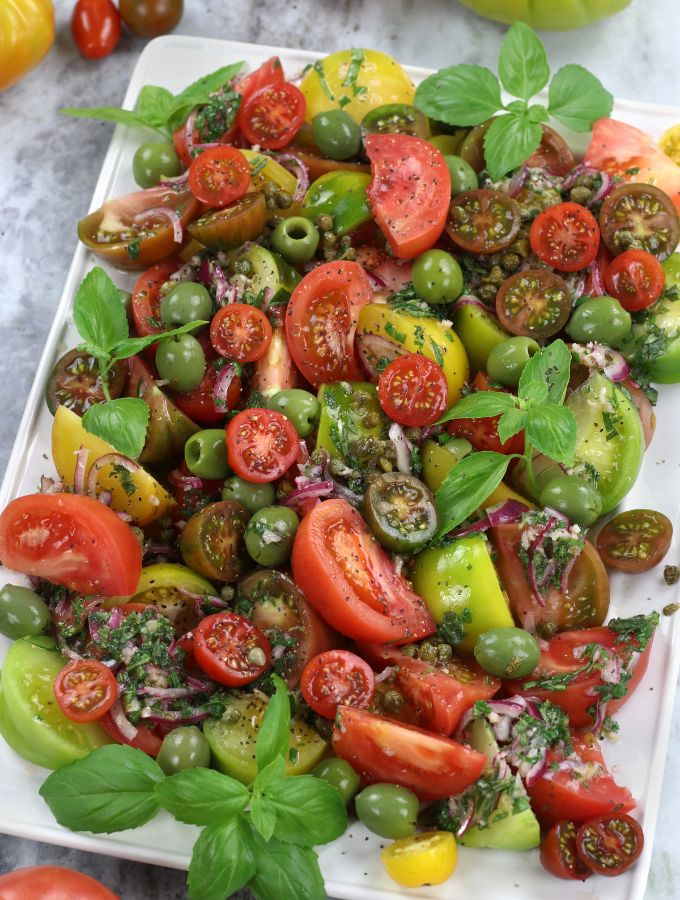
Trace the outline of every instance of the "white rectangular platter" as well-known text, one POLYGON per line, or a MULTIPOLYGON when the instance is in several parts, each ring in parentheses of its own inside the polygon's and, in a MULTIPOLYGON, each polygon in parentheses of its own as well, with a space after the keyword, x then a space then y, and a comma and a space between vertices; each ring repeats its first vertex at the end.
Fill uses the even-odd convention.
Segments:
MULTIPOLYGON (((622 729, 617 743, 605 743, 604 753, 618 780, 629 787, 639 803, 636 814, 645 829, 646 845, 642 858, 630 873, 615 879, 593 878, 583 884, 552 879, 540 866, 537 851, 522 853, 462 849, 458 869, 450 882, 440 887, 402 891, 385 875, 378 853, 385 842, 355 823, 341 840, 319 851, 329 896, 351 900, 399 900, 405 896, 433 900, 460 896, 488 900, 642 900, 649 869, 680 658, 680 636, 677 621, 662 617, 645 680, 618 718, 622 729)), ((0 832, 128 859, 182 869, 188 868, 191 847, 199 831, 180 824, 164 813, 142 828, 105 837, 74 833, 58 826, 37 792, 47 772, 20 759, 0 739, 0 832)), ((50 473, 50 415, 43 401, 46 379, 57 356, 78 342, 69 311, 75 290, 94 261, 82 245, 78 246, 25 410, 0 493, 0 510, 14 497, 36 491, 42 473, 50 473)), ((123 105, 133 109, 140 90, 147 82, 178 92, 197 78, 233 61, 244 60, 251 70, 275 53, 281 57, 287 76, 293 77, 320 55, 302 51, 181 36, 167 36, 148 43, 137 64, 123 105)), ((680 453, 675 416, 680 408, 680 386, 663 387, 657 410, 658 428, 635 488, 626 499, 625 506, 654 508, 665 512, 678 527, 680 503, 680 453)), ((636 578, 615 575, 612 579, 612 615, 647 613, 679 598, 677 589, 666 587, 659 568, 636 578)), ((120 125, 116 128, 91 202, 94 210, 107 198, 133 191, 131 161, 141 135, 120 125)), ((658 137, 668 126, 680 120, 680 109, 618 101, 613 115, 658 137)), ((118 286, 129 288, 134 279, 111 271, 118 286)), ((415 81, 421 81, 430 71, 408 69, 415 81)), ((568 136, 575 149, 584 149, 583 137, 568 136)), ((675 537, 668 559, 678 561, 678 541, 675 537)), ((0 636, 0 661, 10 643, 0 636)))

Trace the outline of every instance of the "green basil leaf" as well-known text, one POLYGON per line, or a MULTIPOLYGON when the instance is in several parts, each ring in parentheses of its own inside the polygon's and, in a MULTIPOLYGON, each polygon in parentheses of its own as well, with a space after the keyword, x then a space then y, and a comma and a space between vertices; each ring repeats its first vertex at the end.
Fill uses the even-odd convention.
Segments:
POLYGON ((549 111, 545 106, 538 104, 534 104, 529 107, 527 111, 527 116, 530 122, 546 123, 549 121, 550 117, 549 111))
POLYGON ((533 29, 522 22, 517 22, 508 30, 501 47, 498 68, 500 80, 504 88, 514 96, 527 100, 542 90, 548 83, 550 72, 545 49, 533 29))
POLYGON ((512 437, 524 428, 526 413, 524 410, 516 409, 511 409, 501 415, 497 427, 499 439, 503 444, 512 437))
POLYGON ((518 395, 521 400, 527 400, 529 395, 529 388, 531 384, 548 385, 548 398, 552 403, 561 404, 564 400, 570 377, 571 355, 564 341, 557 339, 532 356, 523 369, 518 386, 518 395))
POLYGON ((414 104, 417 108, 433 118, 451 125, 472 126, 480 124, 486 121, 502 108, 500 85, 497 78, 489 69, 474 65, 462 64, 443 69, 425 79, 416 89, 414 104))
POLYGON ((561 68, 552 79, 549 90, 549 113, 572 130, 579 132, 589 132, 596 120, 610 115, 613 108, 613 97, 604 87, 597 77, 580 65, 570 64, 561 68))
POLYGON ((576 420, 573 412, 566 407, 550 403, 532 409, 527 412, 525 428, 525 438, 538 452, 568 466, 572 465, 576 444, 577 433, 576 420))
POLYGON ((188 876, 188 895, 191 900, 224 900, 249 883, 255 871, 255 853, 259 851, 254 842, 252 831, 245 819, 239 815, 221 824, 212 824, 203 829, 194 846, 188 876))
POLYGON ((247 788, 238 781, 213 769, 197 768, 180 772, 167 778, 156 785, 156 796, 160 805, 178 820, 185 823, 199 825, 209 825, 223 821, 243 811, 249 803, 250 794, 247 788))
POLYGON ((484 139, 484 153, 488 171, 493 181, 497 181, 522 164, 539 146, 542 136, 542 128, 540 124, 530 121, 529 116, 525 113, 520 115, 508 114, 495 118, 488 129, 484 139))
POLYGON ((438 424, 456 419, 479 418, 493 417, 515 407, 515 399, 513 395, 500 391, 478 391, 462 398, 438 420, 438 424))
POLYGON ((137 109, 140 116, 148 123, 152 123, 154 127, 162 129, 166 126, 174 100, 174 95, 167 89, 151 85, 145 85, 142 89, 138 98, 137 109))
POLYGON ((436 494, 436 503, 439 510, 441 523, 435 537, 441 537, 459 525, 472 514, 500 483, 505 474, 513 455, 505 455, 489 451, 481 451, 466 457, 459 462, 450 470, 436 494))
POLYGON ((120 398, 91 405, 82 418, 82 424, 85 430, 96 435, 111 444, 118 452, 134 460, 140 455, 144 447, 150 412, 148 406, 144 400, 137 398, 120 398))
POLYGON ((342 835, 347 827, 347 814, 345 804, 336 788, 327 782, 310 775, 304 775, 286 778, 273 785, 266 793, 267 804, 275 811, 275 822, 274 835, 283 842, 309 847, 329 843, 342 835))
POLYGON ((286 757, 289 749, 290 717, 290 704, 287 685, 278 675, 271 675, 276 688, 274 695, 270 698, 257 735, 255 751, 258 771, 262 771, 278 756, 286 757))
POLYGON ((139 113, 120 108, 100 107, 92 108, 62 108, 58 111, 62 114, 77 118, 90 118, 104 121, 108 121, 132 127, 136 127, 149 128, 153 130, 160 131, 166 138, 167 136, 164 130, 158 128, 150 122, 145 120, 139 113))
POLYGON ((222 87, 229 82, 240 72, 244 65, 243 60, 223 67, 198 79, 192 83, 175 97, 175 102, 186 101, 199 97, 203 97, 208 95, 222 87))
POLYGON ((276 784, 282 781, 286 778, 285 763, 284 756, 279 754, 269 763, 259 771, 252 785, 252 790, 254 794, 263 793, 267 792, 276 784))
POLYGON ((117 343, 111 350, 111 354, 114 359, 119 360, 138 354, 147 347, 178 335, 193 331, 197 328, 208 324, 208 322, 203 320, 196 320, 166 332, 140 337, 128 338, 117 343))
POLYGON ((267 801, 262 795, 254 794, 252 800, 250 808, 250 818, 253 826, 266 841, 269 841, 274 833, 277 822, 277 809, 267 801))
MULTIPOLYGON (((266 843, 259 835, 253 834, 257 849, 255 857, 255 872, 250 881, 249 886, 257 900, 328 900, 323 878, 319 867, 317 854, 311 849, 285 843, 273 837, 266 843)), ((196 900, 213 900, 209 897, 197 897, 196 900)))
POLYGON ((125 745, 111 744, 94 750, 84 757, 62 767, 46 778, 39 791, 59 824, 72 830, 99 833, 110 833, 138 827, 149 821, 157 814, 159 807, 154 788, 166 777, 156 761, 141 751, 125 745))
POLYGON ((113 345, 128 337, 129 328, 124 308, 120 300, 120 294, 109 276, 101 267, 97 266, 92 269, 81 282, 74 298, 73 309, 74 322, 81 337, 87 342, 100 348, 108 353, 113 345))
POLYGON ((527 386, 525 402, 527 408, 541 405, 549 400, 549 389, 548 385, 544 383, 533 382, 527 386))

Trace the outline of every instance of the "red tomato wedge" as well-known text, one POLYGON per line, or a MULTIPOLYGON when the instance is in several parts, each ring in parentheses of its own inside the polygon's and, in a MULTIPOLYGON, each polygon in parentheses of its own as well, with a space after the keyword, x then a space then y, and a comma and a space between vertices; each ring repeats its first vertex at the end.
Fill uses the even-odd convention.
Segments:
POLYGON ((309 661, 302 674, 300 686, 304 699, 314 712, 325 718, 334 719, 339 704, 355 707, 369 707, 375 688, 375 677, 369 664, 356 654, 343 650, 331 649, 316 656, 309 661))
POLYGON ((287 82, 267 85, 243 100, 237 116, 237 123, 244 137, 252 144, 267 150, 275 150, 283 148, 289 143, 304 121, 306 108, 306 102, 303 94, 298 88, 287 82))
POLYGON ((359 513, 345 500, 328 500, 319 504, 304 517, 296 533, 291 560, 294 579, 309 601, 326 621, 339 632, 355 639, 378 643, 414 641, 434 633, 436 626, 424 601, 410 589, 404 579, 397 573, 389 556, 378 544, 359 513))
POLYGON ((485 755, 448 738, 355 708, 339 706, 331 740, 335 754, 349 762, 365 784, 386 782, 400 785, 413 791, 423 801, 432 801, 453 796, 463 791, 479 778, 488 762, 485 755))
POLYGON ((267 60, 258 68, 252 72, 236 80, 233 86, 235 91, 242 95, 243 101, 247 100, 255 93, 265 87, 272 85, 277 85, 283 83, 284 79, 284 74, 282 65, 278 56, 274 56, 267 60))
POLYGON ((82 594, 101 594, 107 596, 126 596, 135 593, 141 572, 141 547, 132 530, 108 507, 97 500, 76 494, 56 493, 27 495, 13 500, 0 515, 0 560, 4 566, 15 571, 44 578, 82 594))
POLYGON ((608 118, 597 120, 593 127, 591 141, 584 158, 584 163, 619 177, 625 182, 650 183, 661 189, 671 197, 676 208, 680 213, 680 168, 663 152, 655 141, 646 133, 630 125, 608 118))
POLYGON ((161 297, 160 290, 162 286, 179 267, 179 263, 172 259, 168 259, 154 265, 142 273, 137 279, 132 290, 131 309, 135 330, 139 336, 145 336, 162 333, 165 329, 160 320, 160 303, 161 297))
POLYGON ((110 737, 118 743, 127 745, 137 749, 141 750, 149 756, 156 757, 160 749, 162 742, 158 726, 148 726, 140 723, 136 726, 137 730, 137 735, 133 738, 129 740, 124 737, 118 728, 111 716, 110 712, 108 712, 97 722, 110 737))
POLYGON ((354 339, 360 311, 372 298, 372 288, 363 267, 353 261, 337 261, 323 264, 315 268, 302 279, 293 292, 286 311, 286 335, 289 351, 297 367, 308 382, 317 388, 323 383, 344 380, 353 381, 362 380, 363 374, 354 349, 354 339))
POLYGON ((413 259, 434 245, 444 229, 451 199, 451 178, 444 156, 433 144, 414 136, 402 134, 376 134, 367 135, 364 142, 366 152, 371 162, 372 180, 368 190, 368 199, 375 219, 385 235, 396 257, 404 259, 413 259))

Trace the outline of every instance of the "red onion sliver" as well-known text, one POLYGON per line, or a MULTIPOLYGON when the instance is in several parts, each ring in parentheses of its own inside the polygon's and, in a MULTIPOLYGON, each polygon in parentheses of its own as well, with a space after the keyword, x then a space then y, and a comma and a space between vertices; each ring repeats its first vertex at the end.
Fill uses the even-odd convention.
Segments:
POLYGON ((122 621, 122 610, 118 607, 114 607, 112 610, 108 620, 107 625, 110 630, 114 630, 119 627, 122 621))
POLYGON ((183 474, 180 470, 176 469, 168 473, 168 480, 171 485, 181 488, 191 490, 199 490, 203 487, 203 482, 201 478, 197 476, 187 475, 183 474))
POLYGON ((234 379, 237 375, 237 371, 233 362, 228 362, 218 373, 214 386, 214 407, 216 412, 222 412, 226 414, 228 410, 228 391, 234 379))
POLYGON ((455 312, 456 311, 464 306, 475 306, 482 309, 490 315, 495 317, 495 311, 488 306, 479 298, 472 294, 462 294, 450 308, 451 312, 455 312))
POLYGON ((516 521, 529 511, 529 507, 518 501, 510 499, 486 510, 486 513, 491 527, 516 521))
POLYGON ((402 426, 395 422, 390 425, 388 436, 395 448, 397 469, 404 474, 411 474, 411 454, 412 446, 406 437, 402 426))
POLYGON ((89 453, 87 448, 81 446, 76 453, 76 463, 74 473, 74 493, 81 495, 85 494, 85 474, 87 461, 89 453))
POLYGON ((276 155, 276 161, 290 171, 291 163, 297 170, 297 182, 295 191, 293 195, 293 202, 296 203, 302 201, 310 183, 308 170, 306 166, 299 157, 290 153, 276 155))
POLYGON ((123 737, 128 741, 134 740, 138 734, 138 730, 129 720, 125 714, 120 698, 118 696, 110 709, 110 715, 114 723, 123 737))
POLYGON ((562 182, 561 189, 564 191, 568 190, 573 187, 577 179, 584 174, 595 175, 601 174, 598 170, 585 164, 579 164, 566 175, 562 182))
POLYGON ((125 468, 128 472, 133 473, 137 472, 140 468, 139 464, 125 456, 119 453, 107 453, 97 458, 91 465, 88 473, 86 491, 89 497, 96 498, 97 477, 100 469, 107 465, 118 466, 125 468))
POLYGON ((601 185, 593 196, 588 200, 586 205, 589 207, 605 199, 613 189, 614 185, 612 178, 607 172, 599 172, 601 180, 601 185))
POLYGON ((181 243, 183 239, 183 230, 180 218, 175 210, 168 207, 161 206, 150 208, 142 211, 135 216, 133 220, 135 224, 143 222, 160 217, 168 220, 172 226, 173 230, 173 238, 175 243, 181 243))
POLYGON ((539 760, 531 766, 526 775, 525 779, 527 786, 531 787, 542 775, 546 769, 547 761, 547 751, 544 750, 539 760))
POLYGON ((525 183, 527 179, 529 172, 527 167, 524 164, 509 181, 507 187, 507 192, 511 198, 517 197, 525 183))

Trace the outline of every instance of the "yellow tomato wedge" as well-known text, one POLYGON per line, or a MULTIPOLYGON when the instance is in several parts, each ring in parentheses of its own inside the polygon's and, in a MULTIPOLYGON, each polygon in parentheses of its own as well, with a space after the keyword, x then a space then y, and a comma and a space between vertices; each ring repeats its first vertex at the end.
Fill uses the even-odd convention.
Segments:
POLYGON ((253 189, 262 190, 266 182, 272 183, 282 191, 293 195, 295 191, 297 180, 295 176, 272 158, 250 149, 241 149, 241 153, 246 157, 251 169, 251 184, 253 189))
MULTIPOLYGON (((129 480, 136 490, 128 494, 112 465, 104 465, 97 474, 97 485, 100 491, 109 491, 112 496, 111 506, 115 511, 128 513, 135 524, 144 525, 166 514, 175 502, 171 495, 148 473, 141 467, 129 475, 129 480)), ((80 417, 60 404, 55 414, 52 432, 52 455, 59 476, 66 486, 73 488, 77 452, 82 447, 88 451, 86 466, 86 477, 92 464, 102 456, 117 452, 111 444, 84 430, 80 417)))
POLYGON ((680 166, 680 124, 676 124, 665 131, 659 140, 659 144, 664 153, 672 159, 676 164, 680 166))
POLYGON ((446 881, 454 873, 457 863, 457 846, 453 835, 449 832, 431 831, 398 840, 381 851, 381 858, 389 876, 401 886, 411 888, 426 885, 438 885, 446 881))

